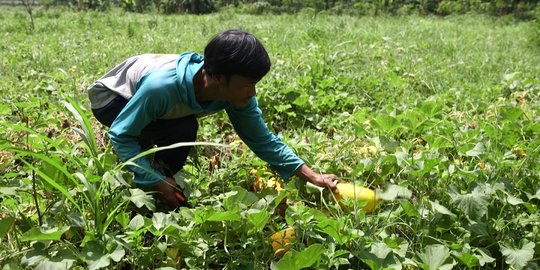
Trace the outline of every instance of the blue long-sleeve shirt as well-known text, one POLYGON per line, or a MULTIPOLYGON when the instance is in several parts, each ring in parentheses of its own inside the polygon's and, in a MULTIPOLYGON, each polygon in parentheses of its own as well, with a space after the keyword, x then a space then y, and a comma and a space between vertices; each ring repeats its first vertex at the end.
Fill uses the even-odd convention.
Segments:
MULTIPOLYGON (((121 95, 129 99, 127 104, 110 127, 109 134, 113 147, 120 158, 124 162, 142 152, 138 139, 142 131, 148 124, 157 119, 165 119, 178 118, 190 115, 205 115, 225 110, 233 126, 240 137, 253 152, 275 169, 282 178, 287 179, 304 163, 296 154, 275 135, 270 132, 263 119, 256 97, 252 97, 244 107, 238 109, 229 102, 219 101, 211 102, 203 107, 196 101, 193 84, 194 75, 202 68, 204 61, 203 56, 195 53, 182 53, 173 64, 170 57, 160 58, 154 55, 149 57, 130 58, 94 83, 89 89, 91 104, 102 104, 111 99, 111 95, 121 95), (141 64, 140 58, 152 61, 152 68, 148 68, 149 65, 141 64), (162 60, 163 64, 155 63, 162 60)), ((135 183, 142 185, 153 185, 166 178, 161 172, 153 168, 145 157, 136 160, 137 166, 129 167, 135 172, 135 183)))

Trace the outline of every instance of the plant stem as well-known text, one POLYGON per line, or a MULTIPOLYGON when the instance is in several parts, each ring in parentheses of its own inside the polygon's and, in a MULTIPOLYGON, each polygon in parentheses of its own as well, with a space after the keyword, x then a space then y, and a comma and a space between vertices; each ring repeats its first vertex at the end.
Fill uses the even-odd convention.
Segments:
POLYGON ((33 197, 36 208, 38 215, 38 221, 41 228, 42 225, 42 215, 39 206, 38 197, 37 199, 36 184, 35 172, 36 171, 32 170, 32 181, 33 197))

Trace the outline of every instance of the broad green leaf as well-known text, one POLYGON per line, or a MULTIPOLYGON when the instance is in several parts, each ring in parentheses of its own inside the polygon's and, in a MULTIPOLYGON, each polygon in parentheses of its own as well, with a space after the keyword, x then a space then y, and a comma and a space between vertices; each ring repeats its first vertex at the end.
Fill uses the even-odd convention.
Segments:
POLYGON ((469 268, 471 268, 481 265, 479 264, 479 260, 475 255, 468 253, 461 253, 456 256, 459 260, 469 268))
POLYGON ((211 214, 210 215, 207 219, 209 221, 240 221, 241 219, 241 217, 239 213, 237 212, 227 211, 223 211, 225 212, 215 212, 211 214))
POLYGON ((369 252, 367 250, 361 251, 359 255, 363 262, 370 266, 371 269, 401 269, 402 265, 392 252, 392 249, 388 247, 385 243, 381 242, 377 242, 372 245, 369 252))
POLYGON ((304 250, 300 252, 288 251, 284 256, 275 266, 274 269, 279 270, 296 270, 309 267, 321 260, 321 255, 324 253, 325 249, 321 244, 313 244, 304 250))
POLYGON ((457 216, 445 207, 437 202, 431 201, 430 202, 431 206, 434 211, 441 214, 446 215, 453 217, 457 216))
POLYGON ((12 107, 8 104, 6 104, 2 103, 1 105, 0 103, 0 115, 10 115, 12 113, 11 108, 12 107))
POLYGON ((393 153, 396 159, 397 165, 400 166, 404 163, 406 163, 409 158, 409 155, 407 150, 401 147, 398 150, 393 153))
POLYGON ((37 242, 37 243, 33 245, 31 250, 25 253, 21 260, 21 264, 24 266, 32 266, 36 265, 40 262, 47 259, 48 257, 47 250, 43 242, 37 242))
POLYGON ((473 220, 478 221, 485 215, 487 211, 488 205, 485 194, 478 190, 480 189, 475 189, 472 193, 463 195, 451 190, 451 198, 454 202, 458 204, 459 209, 465 213, 469 219, 473 220))
POLYGON ((385 259, 392 251, 385 243, 381 242, 378 242, 371 245, 371 254, 375 255, 377 258, 381 259, 385 259))
POLYGON ((486 250, 479 248, 475 251, 476 255, 474 255, 478 258, 480 266, 484 266, 487 263, 491 263, 495 261, 496 260, 487 253, 490 253, 486 250))
POLYGON ((380 192, 381 191, 377 191, 377 196, 378 198, 383 200, 392 201, 399 197, 408 199, 412 197, 412 192, 408 189, 404 187, 397 185, 393 184, 389 184, 384 191, 380 192))
POLYGON ((330 236, 336 240, 339 244, 344 244, 347 240, 348 242, 348 235, 344 235, 341 231, 343 229, 344 225, 343 223, 335 219, 325 218, 325 219, 319 222, 318 222, 316 226, 318 227, 320 231, 330 236))
POLYGON ((13 225, 15 221, 15 217, 9 216, 0 220, 0 239, 3 239, 5 235, 9 232, 13 225))
POLYGON ((531 242, 527 242, 520 248, 514 248, 502 245, 500 249, 501 252, 505 258, 505 262, 513 267, 517 269, 522 269, 533 259, 535 250, 535 243, 531 242))
POLYGON ((25 242, 28 241, 45 241, 49 240, 56 241, 60 240, 64 232, 66 232, 71 227, 56 228, 58 227, 47 229, 48 230, 43 230, 37 227, 34 227, 24 233, 21 237, 21 241, 25 242))
POLYGON ((535 199, 539 199, 540 201, 540 188, 538 188, 535 194, 532 194, 526 193, 528 197, 530 200, 535 199))
POLYGON ((523 204, 524 202, 523 200, 515 197, 509 194, 508 194, 506 199, 507 201, 510 205, 515 205, 513 206, 523 204))
POLYGON ((451 140, 443 136, 427 135, 423 137, 424 138, 430 147, 430 148, 437 149, 452 147, 453 145, 451 140))
POLYGON ((100 243, 95 241, 90 241, 83 249, 82 254, 85 259, 90 270, 98 269, 106 267, 110 265, 110 258, 109 254, 106 254, 105 249, 100 243))
POLYGON ((431 117, 432 117, 438 114, 442 109, 444 102, 439 102, 435 100, 428 100, 430 101, 425 101, 421 104, 420 108, 422 112, 431 117))
POLYGON ((299 269, 300 269, 312 266, 312 265, 321 260, 321 255, 324 253, 325 249, 321 244, 313 244, 306 249, 296 254, 296 262, 295 262, 299 269))
POLYGON ((125 212, 122 212, 115 216, 115 220, 124 228, 127 226, 130 220, 129 219, 129 214, 125 212))
POLYGON ((396 150, 398 146, 398 142, 393 139, 393 138, 385 136, 378 136, 373 139, 378 148, 383 148, 386 152, 390 153, 394 153, 396 150))
POLYGON ((484 144, 482 142, 478 142, 473 149, 470 150, 465 153, 466 156, 472 156, 477 157, 484 153, 484 144))
POLYGON ((426 270, 448 270, 452 269, 456 262, 451 258, 449 249, 443 245, 437 244, 435 245, 430 245, 426 247, 423 252, 418 254, 419 259, 422 264, 422 268, 426 270))
POLYGON ((405 258, 408 250, 409 248, 409 243, 406 239, 402 238, 398 238, 390 237, 385 239, 384 240, 384 241, 388 247, 392 249, 394 254, 395 254, 403 258, 405 258))
POLYGON ((383 114, 381 114, 375 118, 373 122, 374 124, 373 126, 384 132, 390 132, 399 127, 400 126, 400 122, 396 118, 389 115, 383 114))
POLYGON ((45 259, 41 260, 38 264, 35 269, 38 270, 47 270, 66 269, 70 269, 77 260, 76 255, 68 248, 66 247, 54 252, 52 255, 45 259))
POLYGON ((118 262, 125 256, 125 252, 124 248, 121 247, 123 246, 117 245, 116 249, 111 253, 109 255, 112 260, 116 262, 118 262))
POLYGON ((232 211, 244 209, 250 207, 254 203, 258 201, 259 199, 255 194, 244 189, 240 187, 236 187, 230 192, 226 193, 223 202, 223 207, 227 210, 232 211))
POLYGON ((247 214, 247 218, 254 226, 253 230, 256 232, 261 232, 264 227, 267 223, 271 215, 270 213, 264 210, 259 210, 261 211, 251 212, 247 214))
POLYGON ((140 208, 145 205, 148 209, 153 210, 155 209, 154 201, 151 195, 147 194, 147 193, 140 189, 130 189, 130 201, 134 203, 138 208, 140 208))
POLYGON ((14 187, 0 187, 0 194, 12 196, 17 196, 18 194, 17 192, 18 188, 14 187))
POLYGON ((501 112, 501 120, 507 122, 512 122, 516 120, 522 116, 523 115, 523 111, 520 109, 515 107, 512 107, 508 108, 503 108, 501 112))
POLYGON ((142 215, 138 214, 129 222, 129 224, 128 225, 130 229, 134 230, 132 231, 136 231, 138 230, 144 226, 144 218, 142 215))
POLYGON ((169 225, 170 221, 170 215, 160 212, 156 212, 158 213, 154 213, 152 217, 152 221, 153 227, 159 230, 169 225))

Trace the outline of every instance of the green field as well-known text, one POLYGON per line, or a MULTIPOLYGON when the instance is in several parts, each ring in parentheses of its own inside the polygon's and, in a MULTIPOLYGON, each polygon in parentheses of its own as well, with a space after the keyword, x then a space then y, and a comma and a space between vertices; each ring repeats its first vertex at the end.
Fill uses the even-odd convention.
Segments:
POLYGON ((167 15, 126 13, 114 9, 105 13, 34 9, 35 31, 30 31, 29 18, 24 9, 0 7, 0 131, 0 265, 5 269, 102 269, 157 268, 184 269, 538 269, 540 265, 540 46, 536 22, 474 15, 442 17, 347 17, 307 11, 292 15, 236 15, 232 9, 209 15, 167 15), (85 90, 88 85, 126 57, 147 52, 162 53, 201 52, 211 36, 229 28, 241 28, 255 34, 267 48, 273 62, 271 73, 258 84, 258 99, 268 125, 314 169, 338 175, 341 179, 377 190, 381 199, 373 213, 364 213, 361 202, 345 201, 343 210, 327 192, 313 189, 294 176, 285 183, 281 192, 269 188, 254 192, 254 183, 282 181, 237 138, 224 112, 200 119, 198 141, 223 144, 227 146, 197 145, 180 178, 195 208, 168 213, 153 212, 153 197, 131 186, 132 174, 115 158, 104 128, 92 117, 85 90), (269 238, 274 232, 290 227, 296 232, 289 251, 282 257, 275 255, 269 238))

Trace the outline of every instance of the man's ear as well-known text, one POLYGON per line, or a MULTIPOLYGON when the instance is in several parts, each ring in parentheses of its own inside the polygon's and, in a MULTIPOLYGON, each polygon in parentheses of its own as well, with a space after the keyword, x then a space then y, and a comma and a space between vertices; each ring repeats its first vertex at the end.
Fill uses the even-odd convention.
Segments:
POLYGON ((203 68, 201 71, 203 82, 205 87, 207 87, 211 84, 213 83, 213 76, 209 73, 203 68))

